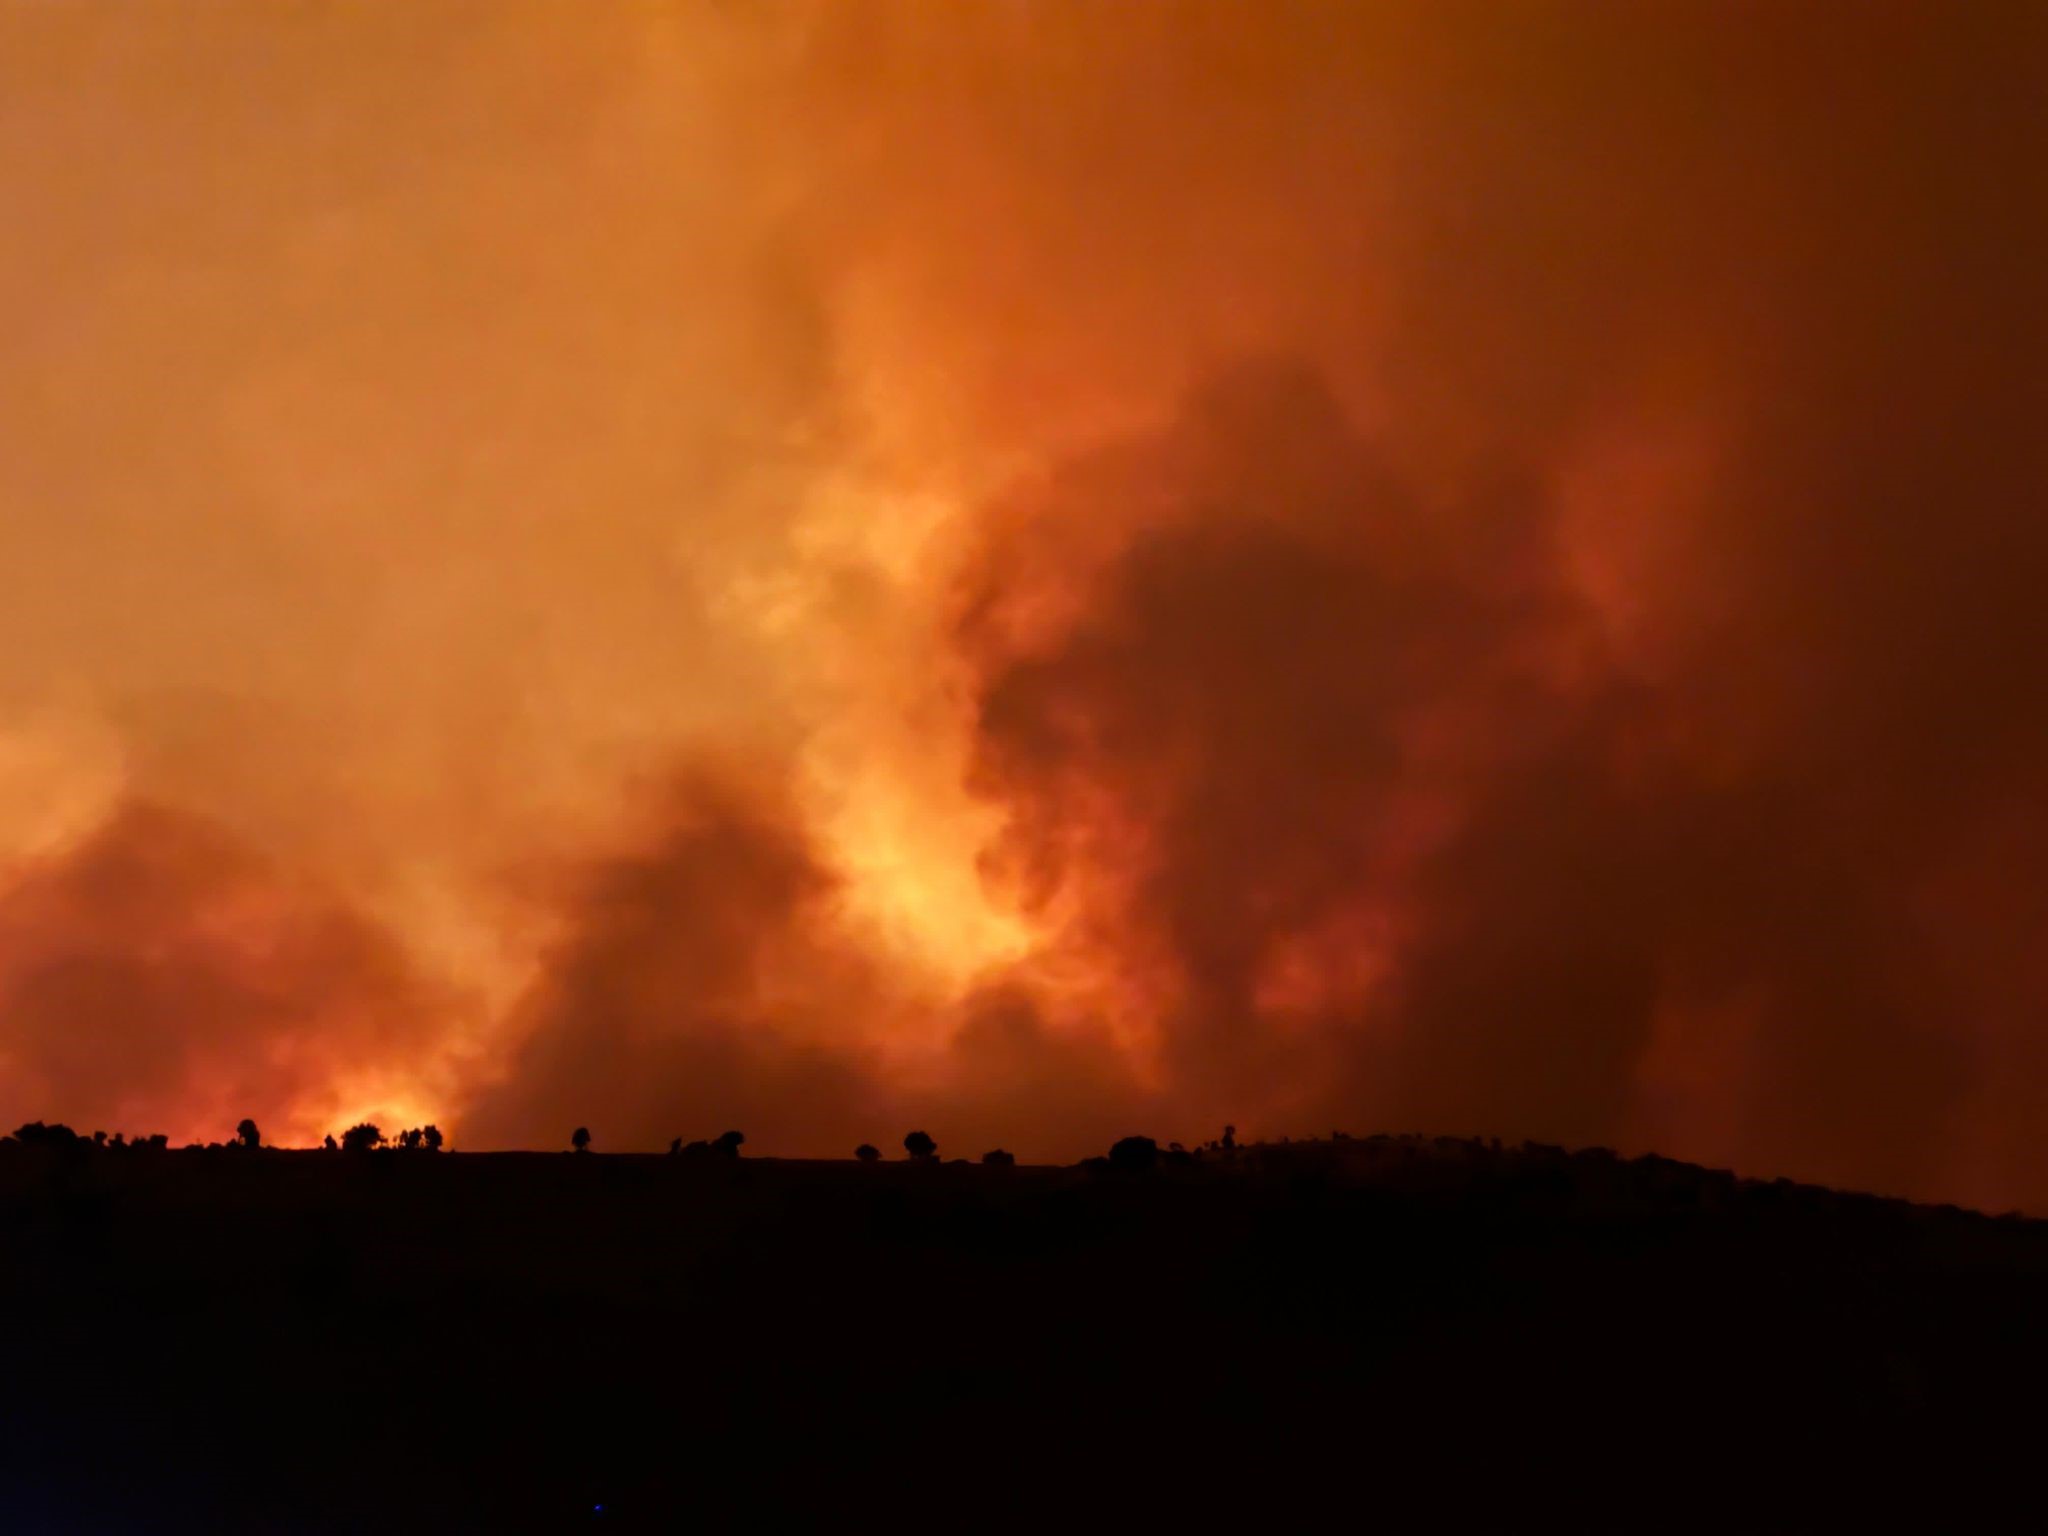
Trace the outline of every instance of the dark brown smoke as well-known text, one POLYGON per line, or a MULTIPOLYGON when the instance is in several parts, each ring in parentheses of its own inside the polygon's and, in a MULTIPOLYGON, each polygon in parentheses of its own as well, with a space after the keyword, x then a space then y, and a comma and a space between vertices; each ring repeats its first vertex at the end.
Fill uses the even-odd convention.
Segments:
POLYGON ((1299 1125, 1369 1114, 1427 1128, 1659 1143, 1754 1166, 1929 1193, 1967 1176, 2012 1198, 2033 1186, 2012 1155, 1989 1055, 2037 1083, 2045 1048, 2019 1045, 2043 968, 2014 949, 1988 960, 1976 916, 1949 905, 1959 857, 1989 904, 2033 903, 2036 880, 1986 842, 2041 825, 2045 716, 2022 701, 2048 661, 2040 594, 2048 569, 2037 298, 2021 252, 2041 252, 2043 135, 2022 81, 1974 19, 1940 31, 1918 10, 1772 19, 1752 30, 1662 9, 1591 24, 1544 9, 1469 52, 1436 38, 1416 80, 1435 181, 1419 190, 1390 395, 1368 448, 1309 366, 1212 384, 1165 437, 1052 480, 974 574, 966 632, 980 665, 978 772, 1012 812, 1007 857, 1030 889, 1081 888, 1087 941, 1124 967, 1167 966, 1159 1057, 1175 1088, 1205 1107, 1252 1093, 1299 1125), (1311 1002, 1287 1000, 1306 963, 1311 1002))
POLYGON ((10 1126, 32 1118, 69 1121, 75 1127, 220 1141, 247 1115, 276 1133, 301 1134, 357 1107, 374 1107, 393 1085, 432 1079, 437 1047, 469 1005, 422 980, 395 938, 329 894, 278 868, 205 819, 142 803, 129 803, 77 847, 53 855, 9 888, 0 906, 0 1116, 10 1126), (365 1062, 388 1076, 366 1079, 365 1062))
POLYGON ((568 924, 516 1019, 525 1042, 509 1062, 509 1077, 463 1118, 465 1134, 485 1145, 549 1145, 587 1120, 614 1146, 649 1147, 741 1128, 755 1144, 793 1150, 842 1152, 874 1134, 874 1089, 862 1059, 861 1022, 875 1004, 876 978, 860 953, 832 939, 829 909, 835 886, 785 805, 710 775, 690 774, 663 800, 650 843, 571 873, 565 897, 568 924))
POLYGON ((1942 1024, 1941 934, 1916 907, 1932 821, 1971 815, 1902 764, 1842 761, 1848 746, 1804 718, 1725 754, 1710 740, 1718 674, 1643 680, 1609 642, 1563 568, 1553 508, 1524 486, 1447 513, 1402 492, 1309 372, 1259 366, 1218 381, 1158 443, 1094 459, 1012 514, 966 592, 962 634, 979 667, 977 785, 1010 811, 996 866, 1042 903, 1074 896, 1070 936, 1156 1005, 1164 1099, 1199 1124, 1226 1115, 1304 1128, 1369 1121, 1604 1144, 1644 1135, 1643 1077, 1667 1033, 1706 1017, 1678 1050, 1740 1051, 1734 1117, 1714 1156, 1895 1188, 1959 1155, 1970 1047, 1964 1031, 1942 1024), (1135 508, 1122 547, 1089 563, 1042 554, 1100 540, 1105 509, 1135 508), (1046 599, 1029 588, 1032 576, 1077 586, 1046 599))
POLYGON ((646 1149, 743 1128, 751 1145, 788 1155, 845 1156, 862 1140, 893 1144, 914 1123, 933 1132, 949 1155, 968 1155, 1002 1143, 1045 1158, 1097 1144, 1143 1108, 1123 1056, 1096 1029, 1051 1024, 1024 979, 992 982, 956 1005, 904 987, 847 929, 842 888, 785 798, 735 782, 731 771, 698 767, 681 774, 648 812, 653 826, 641 844, 567 872, 559 901, 565 925, 513 1020, 525 1043, 460 1121, 471 1145, 550 1146, 585 1120, 613 1147, 646 1149), (929 1058, 890 1061, 879 1045, 910 1027, 942 1041, 929 1058))

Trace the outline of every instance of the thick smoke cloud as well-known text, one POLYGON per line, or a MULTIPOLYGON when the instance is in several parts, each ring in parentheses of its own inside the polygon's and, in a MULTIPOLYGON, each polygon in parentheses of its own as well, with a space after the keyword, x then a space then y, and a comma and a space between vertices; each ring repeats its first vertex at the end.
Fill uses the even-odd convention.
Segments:
POLYGON ((831 939, 833 883, 784 807, 761 803, 742 790, 698 776, 675 787, 647 844, 572 874, 564 905, 573 914, 521 1009, 525 1043, 511 1060, 509 1078, 465 1117, 465 1131, 489 1144, 547 1144, 600 1106, 607 1134, 630 1146, 660 1145, 678 1133, 695 1140, 740 1126, 760 1144, 842 1154, 868 1134, 874 1089, 861 1057, 860 1015, 873 1007, 877 981, 858 952, 831 939))
POLYGON ((1834 782, 1789 782, 1769 742, 1737 765, 1698 753, 1701 701, 1675 681, 1647 688, 1614 653, 1562 567, 1547 502, 1504 491, 1450 536, 1390 479, 1310 374, 1256 367, 1217 383, 1158 444, 1092 461, 1021 512, 967 590, 962 629, 980 664, 978 785, 1011 809, 999 866, 1044 901, 1068 894, 1075 940, 1147 998, 1158 1034, 1144 1043, 1177 1110, 1308 1128, 1359 1120, 1600 1144, 1659 1138, 1644 1083, 1671 1031, 1693 1031, 1682 1052, 1741 1051, 1737 1080, 1716 1085, 1735 1116, 1714 1155, 1895 1187, 1953 1154, 1968 1041, 1939 1024, 1938 957, 1914 925, 1900 849, 1862 846, 1839 822, 1834 782), (1099 546, 1107 508, 1150 506, 1086 578, 1050 634, 1033 632, 1052 607, 1014 573, 1038 569, 1075 582, 1074 531, 1099 546))
POLYGON ((250 1113, 275 1134, 300 1135, 351 1111, 350 1089, 412 1100, 411 1083, 434 1077, 436 1048, 467 1005, 421 978, 394 937, 326 893, 275 867, 208 821, 146 803, 128 803, 79 845, 42 861, 0 897, 0 1117, 10 1125, 61 1113, 82 1128, 221 1140, 250 1113))
POLYGON ((623 1147, 650 1147, 742 1127, 754 1144, 786 1153, 842 1157, 863 1140, 893 1143, 914 1121, 954 1154, 1001 1144, 1044 1157, 1115 1134, 1142 1105, 1122 1056, 1098 1031, 1053 1026, 1024 980, 995 980, 955 1005, 906 987, 886 971, 850 925, 841 879, 826 866, 787 799, 736 782, 730 772, 701 768, 681 776, 646 812, 652 829, 621 852, 563 873, 558 906, 566 919, 514 1021, 524 1043, 462 1119, 465 1134, 483 1145, 549 1145, 598 1105, 607 1136, 623 1147), (927 1060, 888 1060, 883 1049, 909 1015, 924 1015, 921 1031, 944 1039, 927 1060))
POLYGON ((2048 1103, 2048 881, 2044 492, 2044 16, 2011 5, 1147 4, 1107 6, 406 7, 402 16, 225 5, 174 22, 47 6, 0 19, 0 320, 0 869, 6 1101, 78 1121, 157 1113, 174 1132, 270 1105, 307 1133, 352 1112, 441 1121, 469 1144, 550 1144, 585 1121, 612 1147, 741 1127, 759 1149, 831 1152, 923 1122, 948 1148, 1071 1157, 1128 1128, 1179 1136, 1383 1125, 1590 1140, 1988 1204, 2048 1202, 2030 1129, 2048 1103), (191 917, 225 905, 328 939, 246 945, 191 917), (112 861, 149 871, 128 906, 70 896, 112 861))

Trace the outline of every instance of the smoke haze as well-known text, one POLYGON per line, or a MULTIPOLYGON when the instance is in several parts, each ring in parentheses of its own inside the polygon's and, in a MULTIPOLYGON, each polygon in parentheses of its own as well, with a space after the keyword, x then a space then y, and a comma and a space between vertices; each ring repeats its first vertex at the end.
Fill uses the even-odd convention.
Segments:
POLYGON ((948 1152, 1072 1158, 1130 1130, 1180 1138, 1389 1128, 1591 1142, 1992 1207, 2048 1203, 2031 1129, 2048 1105, 2048 711, 2048 449, 2042 439, 2048 126, 2037 106, 2047 20, 2018 6, 1545 4, 470 5, 9 8, 0 19, 0 763, 0 1114, 215 1139, 248 1113, 278 1140, 311 1139, 356 1117, 440 1122, 460 1146, 557 1145, 581 1122, 614 1149, 745 1129, 750 1151, 836 1155, 924 1124, 948 1152))

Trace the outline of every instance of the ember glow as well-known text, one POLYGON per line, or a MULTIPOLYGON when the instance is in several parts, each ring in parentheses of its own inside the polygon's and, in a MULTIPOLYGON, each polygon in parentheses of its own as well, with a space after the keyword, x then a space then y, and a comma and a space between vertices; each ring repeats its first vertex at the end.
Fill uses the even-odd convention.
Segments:
POLYGON ((948 1151, 1072 1158, 1134 1129, 1183 1138, 1386 1128, 1593 1143, 1988 1206, 2048 1204, 2032 1128, 2048 1108, 2048 754, 2044 390, 2042 20, 2022 7, 1201 4, 920 6, 868 4, 161 9, 12 5, 0 20, 0 941, 0 1115, 217 1139, 249 1113, 278 1141, 436 1119, 460 1146, 556 1145, 579 1123, 616 1149, 745 1126, 750 1152, 834 1155, 923 1123, 948 1151))

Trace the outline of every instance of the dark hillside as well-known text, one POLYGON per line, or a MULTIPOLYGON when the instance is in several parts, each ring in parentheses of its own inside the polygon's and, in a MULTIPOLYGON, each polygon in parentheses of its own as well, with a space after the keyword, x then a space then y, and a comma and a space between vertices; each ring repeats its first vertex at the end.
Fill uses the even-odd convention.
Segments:
POLYGON ((890 1518, 952 1529, 1032 1523, 1303 1524, 1334 1501, 1381 1522, 1524 1527, 1554 1516, 1640 1529, 1717 1525, 1830 1528, 1856 1507, 1896 1514, 1928 1497, 1951 1509, 1987 1489, 2037 1433, 2048 1357, 2048 1227, 1590 1153, 1378 1138, 1247 1148, 1229 1157, 1108 1159, 1080 1169, 604 1155, 101 1150, 0 1144, 0 1316, 7 1318, 0 1499, 7 1530, 667 1529, 791 1517, 838 1526, 890 1518))

